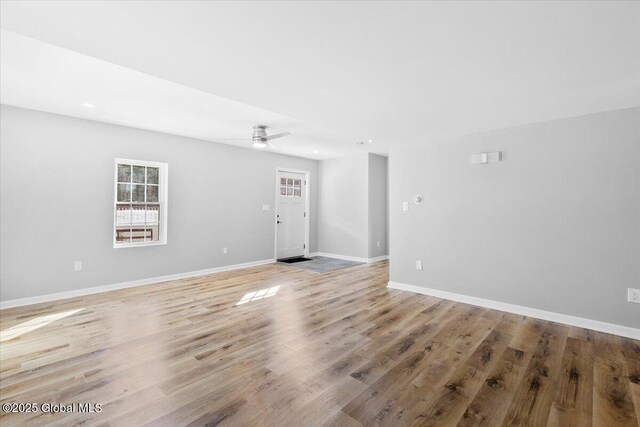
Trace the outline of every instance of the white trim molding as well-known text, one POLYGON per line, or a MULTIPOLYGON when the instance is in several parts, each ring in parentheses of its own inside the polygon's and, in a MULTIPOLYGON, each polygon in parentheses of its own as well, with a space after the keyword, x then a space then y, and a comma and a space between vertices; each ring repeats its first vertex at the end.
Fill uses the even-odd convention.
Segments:
POLYGON ((470 296, 434 289, 391 281, 388 281, 388 288, 422 294, 492 309, 540 319, 569 325, 617 335, 638 340, 640 337, 640 329, 593 320, 584 318, 517 305, 470 296))
POLYGON ((328 253, 320 252, 308 255, 310 256, 320 256, 339 259, 344 260, 365 263, 371 263, 389 259, 388 258, 388 255, 381 256, 373 258, 368 258, 348 256, 344 255, 328 253))
POLYGON ((0 309, 4 309, 35 304, 60 300, 101 293, 128 288, 160 283, 168 281, 207 275, 220 272, 235 270, 274 263, 275 259, 264 260, 244 263, 224 266, 208 269, 181 273, 131 281, 81 289, 38 296, 29 297, 4 301, 0 302, 0 309))

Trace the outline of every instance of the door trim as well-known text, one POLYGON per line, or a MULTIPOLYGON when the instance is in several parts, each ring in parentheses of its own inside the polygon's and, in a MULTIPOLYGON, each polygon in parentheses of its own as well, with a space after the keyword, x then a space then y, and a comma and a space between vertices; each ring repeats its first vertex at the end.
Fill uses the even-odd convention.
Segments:
POLYGON ((310 171, 306 170, 301 170, 283 167, 276 167, 275 180, 275 198, 273 222, 274 226, 274 259, 278 259, 277 255, 278 253, 278 234, 277 223, 278 207, 279 185, 279 181, 278 172, 287 172, 303 174, 305 175, 305 210, 306 214, 304 220, 304 243, 305 247, 303 256, 308 257, 310 252, 310 232, 309 234, 310 225, 310 171))

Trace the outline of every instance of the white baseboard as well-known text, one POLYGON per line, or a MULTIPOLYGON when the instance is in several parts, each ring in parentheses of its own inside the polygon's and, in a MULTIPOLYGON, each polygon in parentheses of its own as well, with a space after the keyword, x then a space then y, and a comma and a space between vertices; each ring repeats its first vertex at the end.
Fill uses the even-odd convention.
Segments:
POLYGON ((350 261, 365 263, 370 263, 388 259, 388 255, 372 258, 355 257, 337 254, 320 252, 315 253, 308 256, 320 256, 339 259, 350 261))
POLYGON ((372 263, 380 261, 387 260, 389 259, 389 257, 388 255, 385 255, 377 257, 371 258, 370 257, 367 261, 368 263, 372 263))
POLYGON ((553 312, 496 301, 439 290, 413 285, 390 281, 388 284, 388 288, 412 292, 436 297, 488 308, 526 316, 546 320, 617 335, 634 339, 640 339, 640 329, 619 325, 553 312))
POLYGON ((317 255, 318 256, 340 259, 344 260, 358 262, 365 263, 369 262, 367 258, 349 256, 345 255, 335 254, 330 253, 318 252, 317 255))
POLYGON ((209 269, 181 273, 119 283, 75 290, 44 295, 4 301, 0 302, 0 309, 4 309, 47 302, 78 297, 121 289, 154 284, 174 280, 207 275, 215 273, 240 269, 273 263, 275 259, 264 260, 244 263, 218 267, 209 269))

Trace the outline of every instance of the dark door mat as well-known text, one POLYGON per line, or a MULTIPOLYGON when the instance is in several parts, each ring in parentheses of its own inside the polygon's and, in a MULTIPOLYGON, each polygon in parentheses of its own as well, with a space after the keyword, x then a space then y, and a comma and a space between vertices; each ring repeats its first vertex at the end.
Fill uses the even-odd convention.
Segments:
POLYGON ((313 259, 301 257, 297 257, 295 258, 279 259, 276 261, 283 263, 291 264, 301 262, 307 261, 311 261, 313 259))

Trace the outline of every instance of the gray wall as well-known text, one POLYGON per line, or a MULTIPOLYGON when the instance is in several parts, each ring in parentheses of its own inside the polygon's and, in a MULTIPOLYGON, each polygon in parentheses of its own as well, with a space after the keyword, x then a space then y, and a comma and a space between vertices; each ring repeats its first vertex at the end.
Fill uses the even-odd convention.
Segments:
POLYGON ((369 154, 369 170, 368 174, 369 186, 369 246, 368 257, 373 258, 383 256, 388 254, 387 246, 388 224, 388 176, 387 158, 379 155, 369 154), (380 241, 380 246, 376 245, 380 241))
POLYGON ((0 138, 1 240, 1 299, 6 300, 65 291, 274 258, 274 242, 275 168, 280 166, 311 171, 310 251, 317 251, 318 185, 318 161, 309 160, 180 137, 4 106, 1 110, 0 138), (168 244, 163 246, 116 249, 112 247, 114 161, 116 157, 165 162, 169 163, 169 189, 168 244), (73 262, 83 260, 84 272, 73 272, 73 262), (270 212, 261 212, 263 203, 271 206, 270 212), (222 247, 228 247, 228 255, 222 255, 222 247))
POLYGON ((364 153, 354 156, 320 161, 320 170, 319 221, 318 225, 319 243, 318 247, 320 252, 363 258, 368 258, 368 209, 368 154, 364 153))
POLYGON ((417 147, 393 147, 390 157, 390 189, 391 281, 437 289, 633 327, 640 327, 640 306, 626 302, 627 287, 640 287, 640 107, 453 138, 417 147), (470 165, 470 154, 503 149, 504 162, 482 165, 470 165), (410 212, 402 212, 402 202, 411 200, 413 194, 422 194, 426 201, 418 207, 412 203, 410 212), (419 259, 424 260, 424 271, 416 271, 414 262, 419 259))
POLYGON ((388 202, 387 158, 373 154, 363 153, 349 157, 320 161, 319 233, 319 252, 362 258, 372 258, 388 254, 388 202), (381 247, 376 247, 379 240, 381 247))

